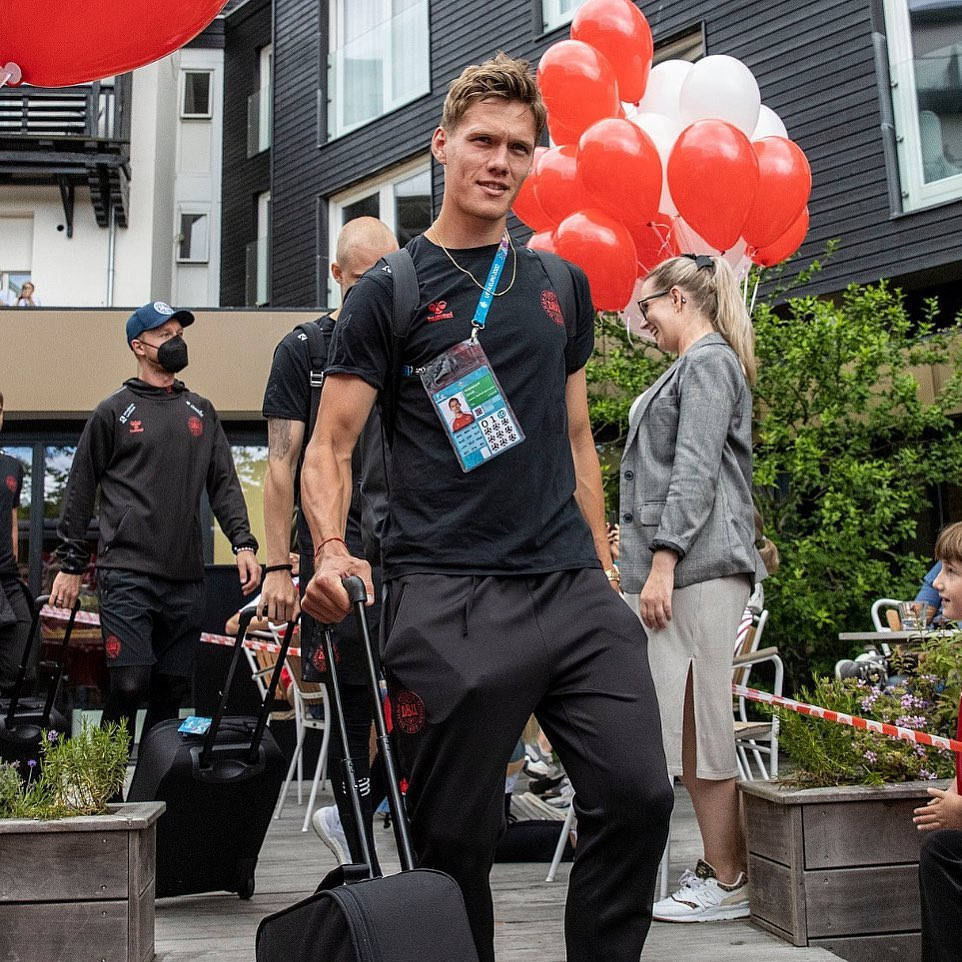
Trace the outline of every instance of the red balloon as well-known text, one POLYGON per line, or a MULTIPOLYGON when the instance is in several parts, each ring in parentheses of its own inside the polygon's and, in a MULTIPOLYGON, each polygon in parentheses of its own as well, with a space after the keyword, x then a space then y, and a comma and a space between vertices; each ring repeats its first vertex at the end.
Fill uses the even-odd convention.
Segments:
POLYGON ((227 0, 168 0, 159 4, 150 0, 76 0, 54 5, 47 0, 6 0, 0 7, 0 62, 15 62, 21 69, 23 83, 46 87, 71 86, 123 73, 156 60, 178 49, 204 29, 224 6, 227 0))
POLYGON ((758 162, 750 141, 740 130, 723 121, 710 119, 695 122, 680 134, 669 156, 667 171, 669 190, 681 216, 707 242, 723 253, 738 241, 755 197, 759 177, 758 162))
POLYGON ((571 213, 590 205, 577 169, 577 148, 569 145, 547 149, 538 160, 534 189, 536 197, 544 213, 554 224, 558 224, 571 213))
POLYGON ((533 233, 525 245, 529 248, 545 251, 556 254, 557 250, 553 233, 551 230, 533 233))
POLYGON ((562 221, 555 233, 556 250, 559 255, 581 267, 588 277, 593 303, 597 310, 622 310, 631 297, 637 275, 637 257, 633 241, 627 229, 618 221, 599 209, 587 209, 573 214, 562 221))
POLYGON ((567 127, 551 116, 549 115, 547 122, 548 132, 554 145, 577 145, 582 131, 576 129, 567 127))
POLYGON ((592 125, 580 138, 577 157, 578 171, 582 183, 596 204, 626 224, 646 224, 657 213, 662 183, 662 166, 656 146, 647 134, 628 120, 609 118, 592 125))
POLYGON ((756 250, 751 253, 751 260, 756 264, 763 267, 770 267, 787 259, 799 249, 805 239, 809 225, 809 212, 806 206, 791 227, 783 235, 770 245, 756 250))
POLYGON ((588 44, 575 40, 566 40, 554 44, 542 55, 537 71, 537 78, 549 116, 569 132, 580 134, 589 126, 598 120, 616 115, 620 102, 614 70, 604 55, 588 44))
POLYGON ((572 39, 585 42, 600 51, 610 62, 615 72, 620 96, 623 101, 637 103, 643 97, 652 65, 653 41, 651 30, 642 12, 629 0, 588 0, 575 12, 570 33, 572 39))
POLYGON ((539 146, 535 148, 531 171, 523 182, 515 198, 512 208, 515 215, 523 222, 537 232, 553 229, 557 222, 548 217, 542 208, 535 195, 536 173, 538 161, 547 148, 539 146))
POLYGON ((678 255, 679 251, 670 228, 670 220, 659 215, 654 222, 639 227, 627 226, 635 244, 639 276, 646 276, 662 261, 678 255))
POLYGON ((780 136, 770 136, 753 142, 752 147, 758 159, 759 179, 757 192, 742 233, 750 247, 764 247, 780 238, 795 222, 809 199, 812 182, 811 172, 805 153, 793 142, 780 136))

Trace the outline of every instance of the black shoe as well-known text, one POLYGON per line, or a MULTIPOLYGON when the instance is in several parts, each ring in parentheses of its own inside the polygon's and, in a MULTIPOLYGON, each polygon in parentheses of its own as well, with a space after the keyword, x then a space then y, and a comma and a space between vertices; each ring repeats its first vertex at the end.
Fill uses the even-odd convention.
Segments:
POLYGON ((528 788, 530 792, 536 795, 543 795, 555 788, 562 782, 565 777, 563 773, 556 776, 534 779, 530 780, 528 788))

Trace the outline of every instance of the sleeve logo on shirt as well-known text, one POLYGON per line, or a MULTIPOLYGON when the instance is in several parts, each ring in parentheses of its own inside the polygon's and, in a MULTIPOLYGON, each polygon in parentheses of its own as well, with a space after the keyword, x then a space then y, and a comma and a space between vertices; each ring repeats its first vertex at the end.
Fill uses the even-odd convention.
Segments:
POLYGON ((453 312, 447 311, 447 302, 443 300, 439 300, 428 305, 427 323, 432 323, 448 319, 452 319, 454 316, 453 312))
POLYGON ((111 660, 115 659, 119 656, 122 646, 120 639, 115 635, 109 635, 105 641, 105 649, 106 657, 111 660))
POLYGON ((17 482, 16 478, 12 475, 8 475, 5 480, 6 486, 11 493, 16 493, 17 487, 17 482))
POLYGON ((544 290, 541 295, 541 303, 543 308, 550 319, 556 324, 562 327, 565 327, 565 320, 557 296, 553 290, 544 290))
POLYGON ((202 420, 198 417, 193 415, 188 418, 187 425, 190 434, 194 437, 201 437, 204 429, 202 420))

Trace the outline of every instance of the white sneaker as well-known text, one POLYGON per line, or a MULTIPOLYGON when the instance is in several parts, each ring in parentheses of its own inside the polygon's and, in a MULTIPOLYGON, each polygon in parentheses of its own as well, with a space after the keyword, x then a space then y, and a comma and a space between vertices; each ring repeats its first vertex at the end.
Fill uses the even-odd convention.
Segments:
POLYGON ((333 854, 339 864, 346 864, 350 861, 347 856, 349 848, 336 806, 319 807, 312 816, 311 823, 316 833, 333 854))
POLYGON ((678 891, 654 904, 652 916, 655 920, 667 922, 703 922, 746 918, 750 915, 746 875, 741 872, 733 885, 725 885, 719 882, 714 869, 705 861, 699 859, 694 872, 687 870, 681 875, 678 891))

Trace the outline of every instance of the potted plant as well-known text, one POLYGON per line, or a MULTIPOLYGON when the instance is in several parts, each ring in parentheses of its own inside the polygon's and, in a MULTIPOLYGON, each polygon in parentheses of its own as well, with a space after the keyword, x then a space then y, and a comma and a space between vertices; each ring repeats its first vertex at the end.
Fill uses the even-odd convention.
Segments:
MULTIPOLYGON (((753 921, 797 945, 819 945, 852 962, 887 960, 917 962, 921 957, 918 887, 918 834, 912 822, 912 809, 928 800, 927 787, 942 787, 955 773, 955 756, 949 752, 800 715, 788 710, 778 710, 781 725, 780 744, 796 766, 789 776, 772 782, 747 782, 740 785, 745 805, 749 859, 750 902, 753 921)), ((844 681, 817 677, 811 689, 803 689, 798 700, 830 710, 954 738, 962 671, 962 634, 929 639, 914 655, 896 655, 891 664, 844 681)))
POLYGON ((73 739, 64 739, 55 732, 44 733, 40 759, 30 759, 21 773, 16 764, 0 764, 0 957, 32 962, 74 957, 71 946, 82 931, 85 956, 142 962, 154 958, 154 875, 156 822, 163 810, 163 803, 108 804, 124 784, 129 745, 124 725, 104 729, 85 727, 73 739))

